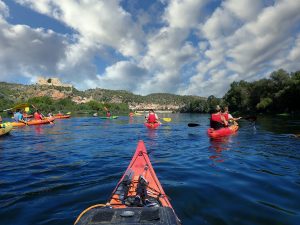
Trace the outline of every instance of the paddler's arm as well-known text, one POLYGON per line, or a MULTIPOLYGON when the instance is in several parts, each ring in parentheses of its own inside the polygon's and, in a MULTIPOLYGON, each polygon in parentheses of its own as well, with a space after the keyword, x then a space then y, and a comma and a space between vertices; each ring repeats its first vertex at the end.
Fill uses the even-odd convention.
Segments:
POLYGON ((226 127, 228 126, 228 122, 223 115, 221 115, 221 119, 223 123, 226 127))

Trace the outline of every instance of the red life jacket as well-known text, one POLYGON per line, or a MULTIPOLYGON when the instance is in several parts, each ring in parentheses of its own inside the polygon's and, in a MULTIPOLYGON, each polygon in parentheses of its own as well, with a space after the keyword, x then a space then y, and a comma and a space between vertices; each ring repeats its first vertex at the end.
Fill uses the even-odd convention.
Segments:
POLYGON ((34 119, 37 120, 42 120, 42 118, 40 114, 36 112, 34 114, 34 119))
POLYGON ((221 114, 212 114, 211 116, 211 120, 214 121, 221 123, 223 123, 222 119, 221 118, 221 114))
POLYGON ((148 123, 155 123, 156 122, 156 118, 155 114, 152 113, 148 115, 148 121, 147 119, 148 123))
POLYGON ((223 113, 223 115, 226 121, 228 121, 229 117, 229 114, 227 113, 223 113))

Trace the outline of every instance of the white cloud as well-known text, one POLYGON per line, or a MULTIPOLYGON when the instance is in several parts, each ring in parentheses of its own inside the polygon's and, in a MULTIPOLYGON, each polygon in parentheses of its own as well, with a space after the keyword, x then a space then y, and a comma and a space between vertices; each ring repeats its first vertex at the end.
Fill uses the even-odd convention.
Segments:
POLYGON ((292 49, 288 55, 288 60, 290 60, 292 62, 300 62, 300 33, 295 41, 294 47, 292 49))
POLYGON ((199 72, 190 78, 190 86, 187 90, 191 92, 195 92, 197 85, 195 85, 195 80, 201 80, 202 83, 198 85, 198 89, 208 90, 207 87, 210 86, 210 93, 221 97, 229 86, 228 80, 231 81, 230 75, 235 73, 235 78, 239 80, 244 79, 248 81, 261 78, 265 76, 265 71, 272 71, 282 68, 292 68, 296 70, 300 68, 297 61, 289 61, 288 67, 285 64, 286 60, 279 60, 287 57, 290 53, 291 48, 295 49, 296 55, 298 51, 295 45, 295 34, 299 33, 299 28, 297 25, 300 21, 300 1, 277 1, 275 4, 264 8, 260 4, 256 4, 251 1, 230 1, 224 2, 200 28, 200 33, 209 41, 209 46, 204 53, 204 62, 200 61, 197 67, 199 72), (210 78, 213 70, 225 70, 227 78, 219 84, 214 85, 213 81, 218 81, 210 78), (239 9, 251 9, 245 13, 239 9))
POLYGON ((8 22, 9 8, 0 0, 0 60, 1 80, 7 80, 19 73, 27 79, 33 80, 37 75, 58 76, 82 89, 94 87, 129 90, 139 94, 146 94, 154 92, 167 92, 187 94, 196 94, 206 96, 213 94, 220 97, 227 91, 231 82, 235 80, 245 79, 249 81, 265 77, 267 72, 281 68, 291 71, 299 70, 300 48, 300 2, 292 0, 270 1, 232 0, 222 1, 218 7, 209 0, 165 0, 152 5, 148 11, 136 8, 139 4, 133 3, 129 13, 122 7, 127 1, 113 0, 79 0, 75 1, 67 0, 62 1, 54 0, 15 0, 20 4, 58 21, 73 30, 73 34, 58 34, 42 28, 35 29, 24 25, 13 25, 8 22))
POLYGON ((300 16, 299 12, 300 8, 300 2, 294 1, 281 1, 275 5, 264 9, 257 19, 245 25, 238 30, 237 30, 235 34, 227 39, 228 46, 230 49, 228 52, 228 56, 235 60, 233 61, 240 66, 242 70, 238 72, 247 74, 254 70, 260 71, 256 69, 263 65, 269 63, 279 57, 283 57, 287 50, 293 43, 294 38, 286 34, 293 34, 295 27, 300 21, 300 16))
POLYGON ((190 85, 188 89, 181 90, 182 95, 183 94, 191 94, 203 96, 215 95, 216 96, 222 96, 228 89, 228 88, 232 82, 238 79, 238 74, 233 74, 235 73, 230 74, 225 70, 217 69, 219 70, 213 70, 208 73, 204 76, 203 74, 196 74, 198 75, 192 77, 190 83, 190 85))
POLYGON ((86 39, 86 42, 90 42, 90 46, 97 45, 105 45, 115 49, 125 56, 137 56, 143 47, 141 43, 143 39, 143 33, 136 24, 132 20, 131 15, 124 10, 119 4, 119 0, 112 0, 108 1, 104 0, 76 1, 66 0, 62 1, 58 0, 46 0, 42 1, 28 0, 16 0, 21 4, 28 6, 37 11, 52 17, 64 23, 78 32, 82 37, 86 39))
POLYGON ((3 18, 8 17, 9 15, 9 10, 5 3, 4 2, 0 0, 0 19, 3 18))
POLYGON ((40 28, 36 29, 33 29, 25 25, 10 25, 5 21, 0 19, 0 62, 1 79, 5 80, 15 75, 18 80, 18 76, 23 76, 28 78, 34 80, 32 77, 44 74, 50 75, 51 74, 56 74, 57 70, 57 64, 65 55, 66 44, 65 41, 65 37, 57 34, 50 30, 45 30, 40 28))
POLYGON ((236 18, 245 22, 246 21, 250 21, 255 19, 259 14, 263 8, 263 1, 243 0, 229 0, 225 2, 224 3, 224 8, 233 13, 236 18))
POLYGON ((170 27, 186 29, 188 28, 192 28, 198 25, 200 21, 201 17, 201 13, 202 8, 207 2, 207 0, 173 0, 172 2, 171 0, 166 10, 163 19, 168 23, 170 27))
POLYGON ((95 84, 99 87, 116 90, 125 90, 136 91, 140 92, 140 85, 145 82, 148 77, 148 73, 146 69, 142 68, 131 62, 125 61, 121 61, 111 66, 106 68, 105 73, 102 75, 98 75, 98 80, 95 84))

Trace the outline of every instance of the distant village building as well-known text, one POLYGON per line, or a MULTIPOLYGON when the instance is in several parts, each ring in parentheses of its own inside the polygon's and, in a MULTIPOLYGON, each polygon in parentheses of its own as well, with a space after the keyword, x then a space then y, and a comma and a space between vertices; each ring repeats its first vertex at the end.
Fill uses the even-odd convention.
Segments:
POLYGON ((59 87, 68 87, 72 89, 73 86, 70 84, 65 84, 60 81, 59 78, 47 78, 39 77, 37 81, 37 84, 40 85, 58 86, 59 87))

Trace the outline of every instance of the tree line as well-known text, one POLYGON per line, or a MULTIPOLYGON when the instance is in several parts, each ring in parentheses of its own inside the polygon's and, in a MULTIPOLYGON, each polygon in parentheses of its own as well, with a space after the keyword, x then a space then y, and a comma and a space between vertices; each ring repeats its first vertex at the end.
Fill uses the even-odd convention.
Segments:
POLYGON ((288 73, 282 69, 271 73, 269 78, 264 78, 253 82, 249 82, 242 80, 237 82, 233 82, 230 86, 230 88, 222 98, 217 98, 212 95, 207 98, 207 100, 199 100, 193 101, 180 110, 183 112, 189 112, 208 113, 212 112, 217 104, 223 106, 228 105, 231 111, 241 113, 300 113, 300 107, 299 101, 300 93, 300 71, 288 73))
POLYGON ((252 82, 248 82, 243 80, 231 83, 229 91, 220 99, 212 95, 207 98, 196 96, 183 96, 165 93, 158 93, 145 96, 137 95, 127 91, 117 91, 101 89, 91 89, 83 92, 79 91, 74 88, 69 97, 58 100, 54 100, 48 96, 38 97, 23 97, 27 95, 29 96, 32 91, 46 90, 50 87, 42 87, 11 84, 0 82, 0 103, 1 109, 11 108, 15 104, 27 102, 33 104, 42 111, 46 113, 50 112, 54 113, 58 111, 69 112, 76 112, 79 114, 90 114, 96 112, 105 115, 105 107, 115 114, 126 114, 130 111, 128 104, 133 102, 138 103, 157 103, 162 105, 167 104, 182 105, 178 112, 197 113, 209 113, 213 112, 216 105, 226 106, 227 104, 232 112, 245 113, 300 113, 300 108, 299 99, 300 93, 300 71, 289 73, 281 69, 270 74, 269 78, 265 78, 252 82), (79 104, 74 103, 70 97, 77 95, 84 97, 93 96, 94 100, 87 103, 79 104), (110 100, 118 98, 120 103, 111 103, 110 100), (32 89, 28 93, 26 91, 32 89))
MULTIPOLYGON (((47 96, 37 97, 29 98, 26 102, 27 103, 34 106, 33 108, 30 105, 28 114, 34 114, 35 109, 39 109, 42 113, 46 114, 50 113, 55 114, 59 112, 59 111, 63 113, 72 112, 72 114, 85 114, 90 115, 96 112, 100 115, 106 116, 105 115, 107 109, 111 111, 115 115, 124 114, 128 114, 129 110, 128 105, 124 103, 105 103, 105 104, 95 101, 91 101, 86 103, 78 104, 74 103, 71 98, 67 98, 58 100, 55 100, 47 96)), ((0 98, 1 109, 7 109, 11 108, 15 105, 21 104, 25 102, 14 102, 14 103, 10 101, 6 101, 0 98)), ((13 111, 8 111, 8 113, 13 113, 13 111)), ((5 116, 5 114, 2 115, 5 116)))

